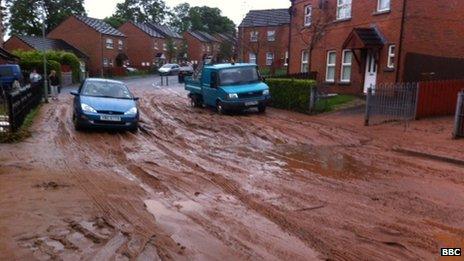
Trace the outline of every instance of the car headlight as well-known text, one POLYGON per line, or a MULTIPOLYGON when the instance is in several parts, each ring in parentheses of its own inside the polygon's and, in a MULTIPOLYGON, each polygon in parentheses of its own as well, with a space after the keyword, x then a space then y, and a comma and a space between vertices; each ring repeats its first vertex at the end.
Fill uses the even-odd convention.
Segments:
POLYGON ((263 93, 263 95, 269 95, 270 94, 269 90, 264 90, 263 93))
POLYGON ((93 113, 97 113, 97 111, 95 109, 88 105, 83 103, 81 103, 81 107, 82 111, 87 112, 93 113))
POLYGON ((134 107, 129 110, 125 112, 125 115, 133 115, 137 114, 137 110, 138 111, 136 107, 134 107))
POLYGON ((238 99, 238 94, 234 93, 230 94, 228 94, 228 98, 231 99, 238 99))

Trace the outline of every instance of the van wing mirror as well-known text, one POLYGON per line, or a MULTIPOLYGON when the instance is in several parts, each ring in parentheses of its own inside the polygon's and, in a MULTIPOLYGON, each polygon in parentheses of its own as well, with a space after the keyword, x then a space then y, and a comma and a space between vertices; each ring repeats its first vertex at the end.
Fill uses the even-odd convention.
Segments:
POLYGON ((76 91, 71 91, 70 94, 74 96, 78 96, 80 94, 76 91))

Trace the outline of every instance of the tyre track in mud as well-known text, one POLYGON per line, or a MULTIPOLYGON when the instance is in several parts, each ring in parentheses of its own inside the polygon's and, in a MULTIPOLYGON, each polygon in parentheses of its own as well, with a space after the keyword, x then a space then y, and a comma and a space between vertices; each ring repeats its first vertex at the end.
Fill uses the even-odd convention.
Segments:
MULTIPOLYGON (((169 102, 152 99, 151 104, 154 108, 163 107, 163 117, 167 117, 172 119, 176 119, 174 126, 168 128, 179 128, 191 131, 191 127, 201 127, 215 134, 219 134, 225 129, 221 126, 229 126, 244 125, 253 130, 248 132, 249 129, 242 129, 232 128, 232 134, 240 134, 232 138, 221 136, 221 139, 229 141, 237 137, 242 137, 242 142, 249 142, 248 135, 255 135, 254 130, 264 129, 267 133, 272 133, 271 137, 283 129, 282 133, 290 131, 295 134, 290 135, 290 138, 282 138, 278 136, 272 142, 284 141, 290 143, 303 139, 306 142, 313 142, 317 145, 319 143, 312 140, 308 140, 306 136, 300 134, 301 126, 314 129, 319 136, 326 137, 325 144, 327 144, 327 139, 344 149, 351 148, 350 150, 359 150, 359 153, 365 153, 365 145, 373 139, 368 137, 362 138, 354 138, 358 132, 347 128, 338 128, 330 124, 324 124, 316 120, 309 123, 302 122, 298 120, 286 119, 286 122, 280 115, 276 116, 269 116, 272 120, 267 119, 260 117, 246 117, 238 116, 234 118, 225 117, 226 125, 220 121, 216 121, 217 116, 210 113, 189 108, 181 108, 187 103, 175 97, 170 104, 169 102), (184 119, 186 114, 195 114, 190 119, 198 120, 200 123, 188 124, 188 120, 184 119), (283 127, 290 122, 295 125, 289 128, 283 127), (270 126, 273 131, 268 131, 270 126), (222 127, 215 127, 216 124, 222 127)), ((378 251, 373 246, 363 247, 356 252, 350 253, 334 249, 333 242, 325 240, 316 239, 310 236, 301 236, 301 231, 302 227, 297 225, 291 227, 288 223, 298 224, 298 221, 288 221, 292 219, 285 216, 280 216, 273 211, 274 206, 263 204, 260 200, 254 201, 250 201, 246 198, 250 195, 247 191, 240 189, 241 184, 236 183, 232 180, 225 178, 221 171, 209 171, 208 169, 200 168, 190 160, 186 159, 182 156, 182 148, 178 148, 170 153, 181 162, 203 174, 206 173, 211 180, 225 191, 241 199, 243 203, 277 223, 281 223, 284 228, 287 226, 296 231, 293 233, 298 235, 306 242, 320 250, 327 253, 331 256, 343 259, 354 259, 361 253, 368 253, 375 257, 382 258, 383 255, 378 255, 378 251)), ((371 244, 385 251, 390 252, 395 256, 404 258, 416 255, 423 256, 429 256, 422 249, 414 249, 413 253, 408 254, 402 253, 405 251, 397 251, 396 246, 402 244, 393 242, 378 242, 372 241, 371 244)), ((385 173, 378 178, 384 179, 386 174, 385 169, 391 168, 390 164, 377 170, 385 173)), ((417 244, 422 248, 429 249, 433 249, 434 244, 417 244)), ((421 237, 425 243, 427 239, 430 235, 424 235, 416 234, 419 242, 421 237)), ((386 156, 395 161, 397 157, 393 155, 382 155, 379 159, 385 160, 386 156)), ((384 151, 384 148, 376 148, 379 144, 375 146, 370 145, 367 149, 372 150, 384 151)), ((362 236, 358 236, 358 242, 365 242, 362 236)), ((348 194, 350 188, 344 188, 343 190, 348 194)), ((323 184, 326 182, 333 183, 333 180, 324 180, 323 184)), ((308 177, 302 175, 302 179, 308 181, 308 177)), ((366 213, 360 211, 357 215, 361 216, 366 213)), ((361 193, 353 193, 356 195, 366 196, 361 193)), ((162 136, 159 132, 154 136, 162 136)), ((208 144, 214 146, 214 141, 208 144)), ((168 148, 173 149, 172 143, 168 148)), ((411 168, 416 170, 418 166, 411 168)), ((388 226, 390 222, 383 224, 388 226)), ((338 184, 342 182, 336 182, 333 184, 338 184)), ((411 235, 413 230, 409 229, 411 235)), ((410 226, 417 226, 415 223, 410 226)), ((243 172, 243 168, 238 170, 243 172)), ((166 151, 167 147, 162 150, 166 151)), ((395 173, 393 170, 390 174, 395 173)), ((162 139, 165 141, 170 139, 162 139)), ((274 156, 282 156, 277 154, 274 156)))

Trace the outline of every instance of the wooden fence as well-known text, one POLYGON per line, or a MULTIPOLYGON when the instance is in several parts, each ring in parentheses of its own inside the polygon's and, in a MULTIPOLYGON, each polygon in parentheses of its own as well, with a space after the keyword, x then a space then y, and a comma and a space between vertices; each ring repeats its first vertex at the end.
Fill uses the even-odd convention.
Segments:
POLYGON ((416 119, 428 117, 441 116, 453 115, 455 113, 457 101, 458 93, 464 89, 464 80, 448 80, 444 81, 439 81, 421 82, 419 87, 417 107, 416 119))

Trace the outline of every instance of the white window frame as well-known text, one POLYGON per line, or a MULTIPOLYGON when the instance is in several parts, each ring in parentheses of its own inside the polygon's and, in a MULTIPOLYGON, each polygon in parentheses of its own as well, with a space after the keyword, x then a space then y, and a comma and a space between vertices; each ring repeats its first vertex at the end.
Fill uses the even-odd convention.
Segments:
POLYGON ((107 49, 114 49, 114 43, 113 39, 109 38, 106 38, 105 44, 107 49))
POLYGON ((388 2, 388 7, 384 9, 380 9, 381 3, 382 0, 378 0, 377 8, 377 12, 386 12, 391 10, 391 0, 387 0, 388 2))
POLYGON ((301 73, 305 73, 309 72, 309 51, 307 50, 302 50, 301 55, 301 67, 300 69, 301 73), (303 69, 306 64, 308 67, 308 69, 306 71, 303 69), (304 59, 306 53, 307 54, 307 58, 306 62, 304 59))
POLYGON ((167 43, 163 43, 163 51, 167 51, 167 43))
POLYGON ((304 7, 304 26, 308 27, 312 25, 312 5, 308 5, 304 7))
POLYGON ((159 45, 157 41, 155 41, 154 44, 154 48, 155 50, 159 50, 159 45))
POLYGON ((272 66, 272 65, 274 61, 275 56, 273 52, 267 52, 266 55, 266 66, 272 66), (271 57, 273 58, 270 58, 271 57))
POLYGON ((340 81, 344 83, 351 83, 352 67, 353 51, 350 49, 346 49, 342 51, 341 69, 340 76, 340 81), (350 67, 350 78, 348 79, 344 79, 344 68, 346 67, 350 67), (351 60, 349 63, 345 61, 347 51, 351 53, 351 60))
POLYGON ((270 42, 274 42, 276 39, 276 31, 274 30, 268 30, 267 33, 267 41, 270 42))
POLYGON ((124 44, 123 40, 118 40, 118 46, 119 50, 123 50, 124 46, 124 44))
POLYGON ((396 49, 396 45, 394 44, 392 44, 388 46, 387 66, 387 68, 392 69, 396 68, 395 67, 395 62, 391 60, 396 58, 396 52, 395 54, 396 49), (392 50, 393 49, 395 50, 392 50))
POLYGON ((114 65, 113 61, 110 57, 108 60, 109 67, 113 67, 114 65))
POLYGON ((259 32, 257 31, 251 31, 250 34, 250 42, 258 42, 259 34, 259 32))
POLYGON ((336 8, 337 13, 336 16, 337 20, 339 20, 350 19, 352 16, 352 0, 337 0, 337 10, 336 8), (346 17, 345 12, 339 12, 345 8, 349 8, 350 11, 348 15, 346 17), (342 15, 343 13, 343 17, 342 15))
POLYGON ((208 53, 211 52, 211 49, 209 45, 207 45, 206 48, 206 50, 208 53))
POLYGON ((103 58, 103 66, 105 67, 109 67, 109 63, 108 58, 103 58))
POLYGON ((336 58, 337 54, 336 51, 332 50, 327 52, 326 70, 326 82, 331 82, 329 83, 335 82, 336 76, 336 58), (333 68, 334 72, 334 76, 333 79, 330 79, 328 78, 329 74, 329 68, 333 68), (334 54, 335 56, 334 62, 333 64, 329 63, 331 54, 334 54))
POLYGON ((252 63, 257 64, 257 55, 255 53, 251 52, 249 54, 249 63, 254 64, 252 63), (252 58, 253 57, 255 58, 252 58), (253 61, 255 62, 252 62, 253 61))
POLYGON ((287 67, 289 64, 289 51, 286 51, 285 54, 284 66, 287 67))

